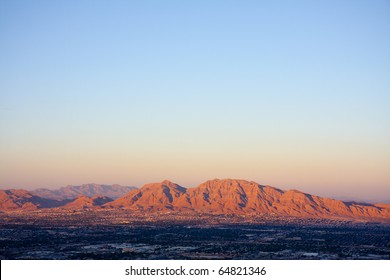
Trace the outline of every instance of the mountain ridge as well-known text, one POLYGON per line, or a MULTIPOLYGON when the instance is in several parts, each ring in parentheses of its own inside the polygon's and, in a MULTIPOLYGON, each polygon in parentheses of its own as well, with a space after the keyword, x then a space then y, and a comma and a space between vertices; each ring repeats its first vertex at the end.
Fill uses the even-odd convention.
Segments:
POLYGON ((97 195, 92 197, 88 197, 83 195, 80 195, 74 200, 61 207, 65 209, 82 210, 90 209, 91 210, 106 203, 113 201, 114 200, 106 196, 97 195))
POLYGON ((90 183, 74 186, 75 185, 70 185, 56 189, 39 188, 31 191, 31 193, 44 198, 58 200, 71 199, 75 199, 80 195, 84 195, 88 197, 92 197, 98 195, 106 196, 115 199, 120 197, 132 190, 138 188, 131 186, 123 186, 116 184, 111 185, 90 183))
POLYGON ((203 212, 219 214, 234 213, 240 214, 249 213, 270 213, 285 216, 316 217, 324 218, 329 217, 368 218, 379 218, 390 219, 390 208, 385 204, 368 204, 350 203, 330 198, 324 198, 302 192, 298 190, 290 190, 284 191, 274 187, 261 185, 255 182, 238 179, 214 179, 205 182, 196 187, 190 188, 185 188, 166 180, 159 183, 147 184, 137 190, 132 191, 124 196, 102 206, 104 208, 113 208, 149 211, 184 211, 203 212))
POLYGON ((186 188, 167 180, 157 183, 148 183, 138 189, 132 189, 122 196, 114 200, 102 194, 96 194, 93 198, 83 195, 79 196, 61 205, 56 205, 51 199, 41 198, 35 194, 22 190, 15 193, 0 193, 0 210, 7 211, 19 210, 26 211, 54 207, 60 209, 87 210, 122 210, 152 212, 173 212, 177 211, 193 213, 230 214, 266 214, 307 218, 340 218, 390 221, 390 204, 377 203, 379 204, 347 202, 330 198, 325 198, 295 190, 282 190, 271 186, 261 185, 255 182, 238 179, 213 179, 191 188, 186 188))
POLYGON ((26 190, 22 189, 9 189, 7 190, 0 190, 0 211, 25 210, 36 210, 41 209, 48 208, 61 207, 71 201, 69 200, 64 200, 60 201, 49 199, 44 198, 36 195, 26 190))

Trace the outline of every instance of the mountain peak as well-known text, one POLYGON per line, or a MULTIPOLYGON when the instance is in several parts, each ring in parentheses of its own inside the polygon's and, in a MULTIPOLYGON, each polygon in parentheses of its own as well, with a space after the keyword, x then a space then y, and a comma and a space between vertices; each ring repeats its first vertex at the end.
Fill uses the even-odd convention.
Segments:
POLYGON ((152 183, 145 184, 141 189, 152 189, 168 187, 169 188, 184 188, 179 185, 168 180, 163 180, 162 182, 152 183))
POLYGON ((161 184, 164 185, 170 186, 173 185, 178 185, 169 180, 166 179, 162 181, 161 184))
POLYGON ((198 187, 202 188, 213 189, 232 189, 241 188, 245 186, 248 187, 256 187, 260 186, 260 185, 254 182, 248 181, 241 179, 233 179, 226 178, 222 179, 217 179, 209 180, 199 185, 198 187))
MULTIPOLYGON (((390 221, 390 205, 359 203, 346 203, 342 201, 308 194, 294 189, 285 191, 269 186, 261 185, 255 182, 238 179, 214 179, 205 182, 196 187, 186 188, 167 180, 156 183, 145 184, 142 188, 131 190, 114 201, 106 197, 84 195, 96 190, 106 190, 106 185, 99 185, 91 188, 79 187, 71 188, 72 194, 77 194, 70 204, 65 205, 69 209, 94 209, 98 207, 116 209, 128 209, 134 211, 181 211, 199 213, 238 214, 248 214, 253 215, 270 214, 280 216, 308 217, 346 219, 356 219, 386 221, 390 221)), ((51 207, 59 207, 56 203, 24 190, 7 190, 0 192, 0 210, 12 211, 17 210, 32 210, 51 207)))
POLYGON ((60 205, 57 201, 43 198, 36 195, 26 190, 22 189, 10 189, 8 190, 0 190, 0 210, 36 210, 42 208, 48 208, 55 207, 60 205))

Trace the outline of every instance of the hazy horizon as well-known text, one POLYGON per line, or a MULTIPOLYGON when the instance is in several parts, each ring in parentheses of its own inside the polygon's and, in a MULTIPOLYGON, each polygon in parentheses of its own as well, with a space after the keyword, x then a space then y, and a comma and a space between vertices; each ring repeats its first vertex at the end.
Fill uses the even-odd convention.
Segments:
POLYGON ((193 187, 211 178, 242 178, 286 190, 294 188, 311 194, 330 197, 351 197, 364 201, 390 202, 390 3, 386 1, 295 1, 291 3, 287 1, 194 1, 185 3, 178 1, 67 1, 62 3, 47 1, 0 1, 0 186, 4 188, 54 188, 91 182, 139 186, 168 179, 186 187, 193 187))

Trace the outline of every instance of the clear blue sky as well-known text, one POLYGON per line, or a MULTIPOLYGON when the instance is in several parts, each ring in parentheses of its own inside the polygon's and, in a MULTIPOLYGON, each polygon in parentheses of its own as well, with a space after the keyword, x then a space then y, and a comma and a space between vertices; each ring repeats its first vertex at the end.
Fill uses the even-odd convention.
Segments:
POLYGON ((390 1, 35 1, 1 0, 0 9, 0 187, 54 187, 91 182, 136 185, 168 178, 185 186, 193 186, 207 179, 227 177, 248 179, 286 189, 293 187, 316 194, 332 196, 390 200, 390 1))

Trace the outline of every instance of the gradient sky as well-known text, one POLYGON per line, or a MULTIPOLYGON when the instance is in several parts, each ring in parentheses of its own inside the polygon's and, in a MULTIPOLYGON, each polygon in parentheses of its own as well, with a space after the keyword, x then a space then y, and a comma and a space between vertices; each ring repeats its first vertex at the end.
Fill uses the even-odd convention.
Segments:
POLYGON ((208 178, 242 178, 286 189, 295 188, 317 195, 354 198, 369 201, 390 201, 390 1, 384 1, 156 1, 33 1, 1 0, 0 6, 0 187, 7 188, 59 187, 64 185, 94 182, 140 186, 144 183, 169 179, 187 187, 195 186, 208 178))

